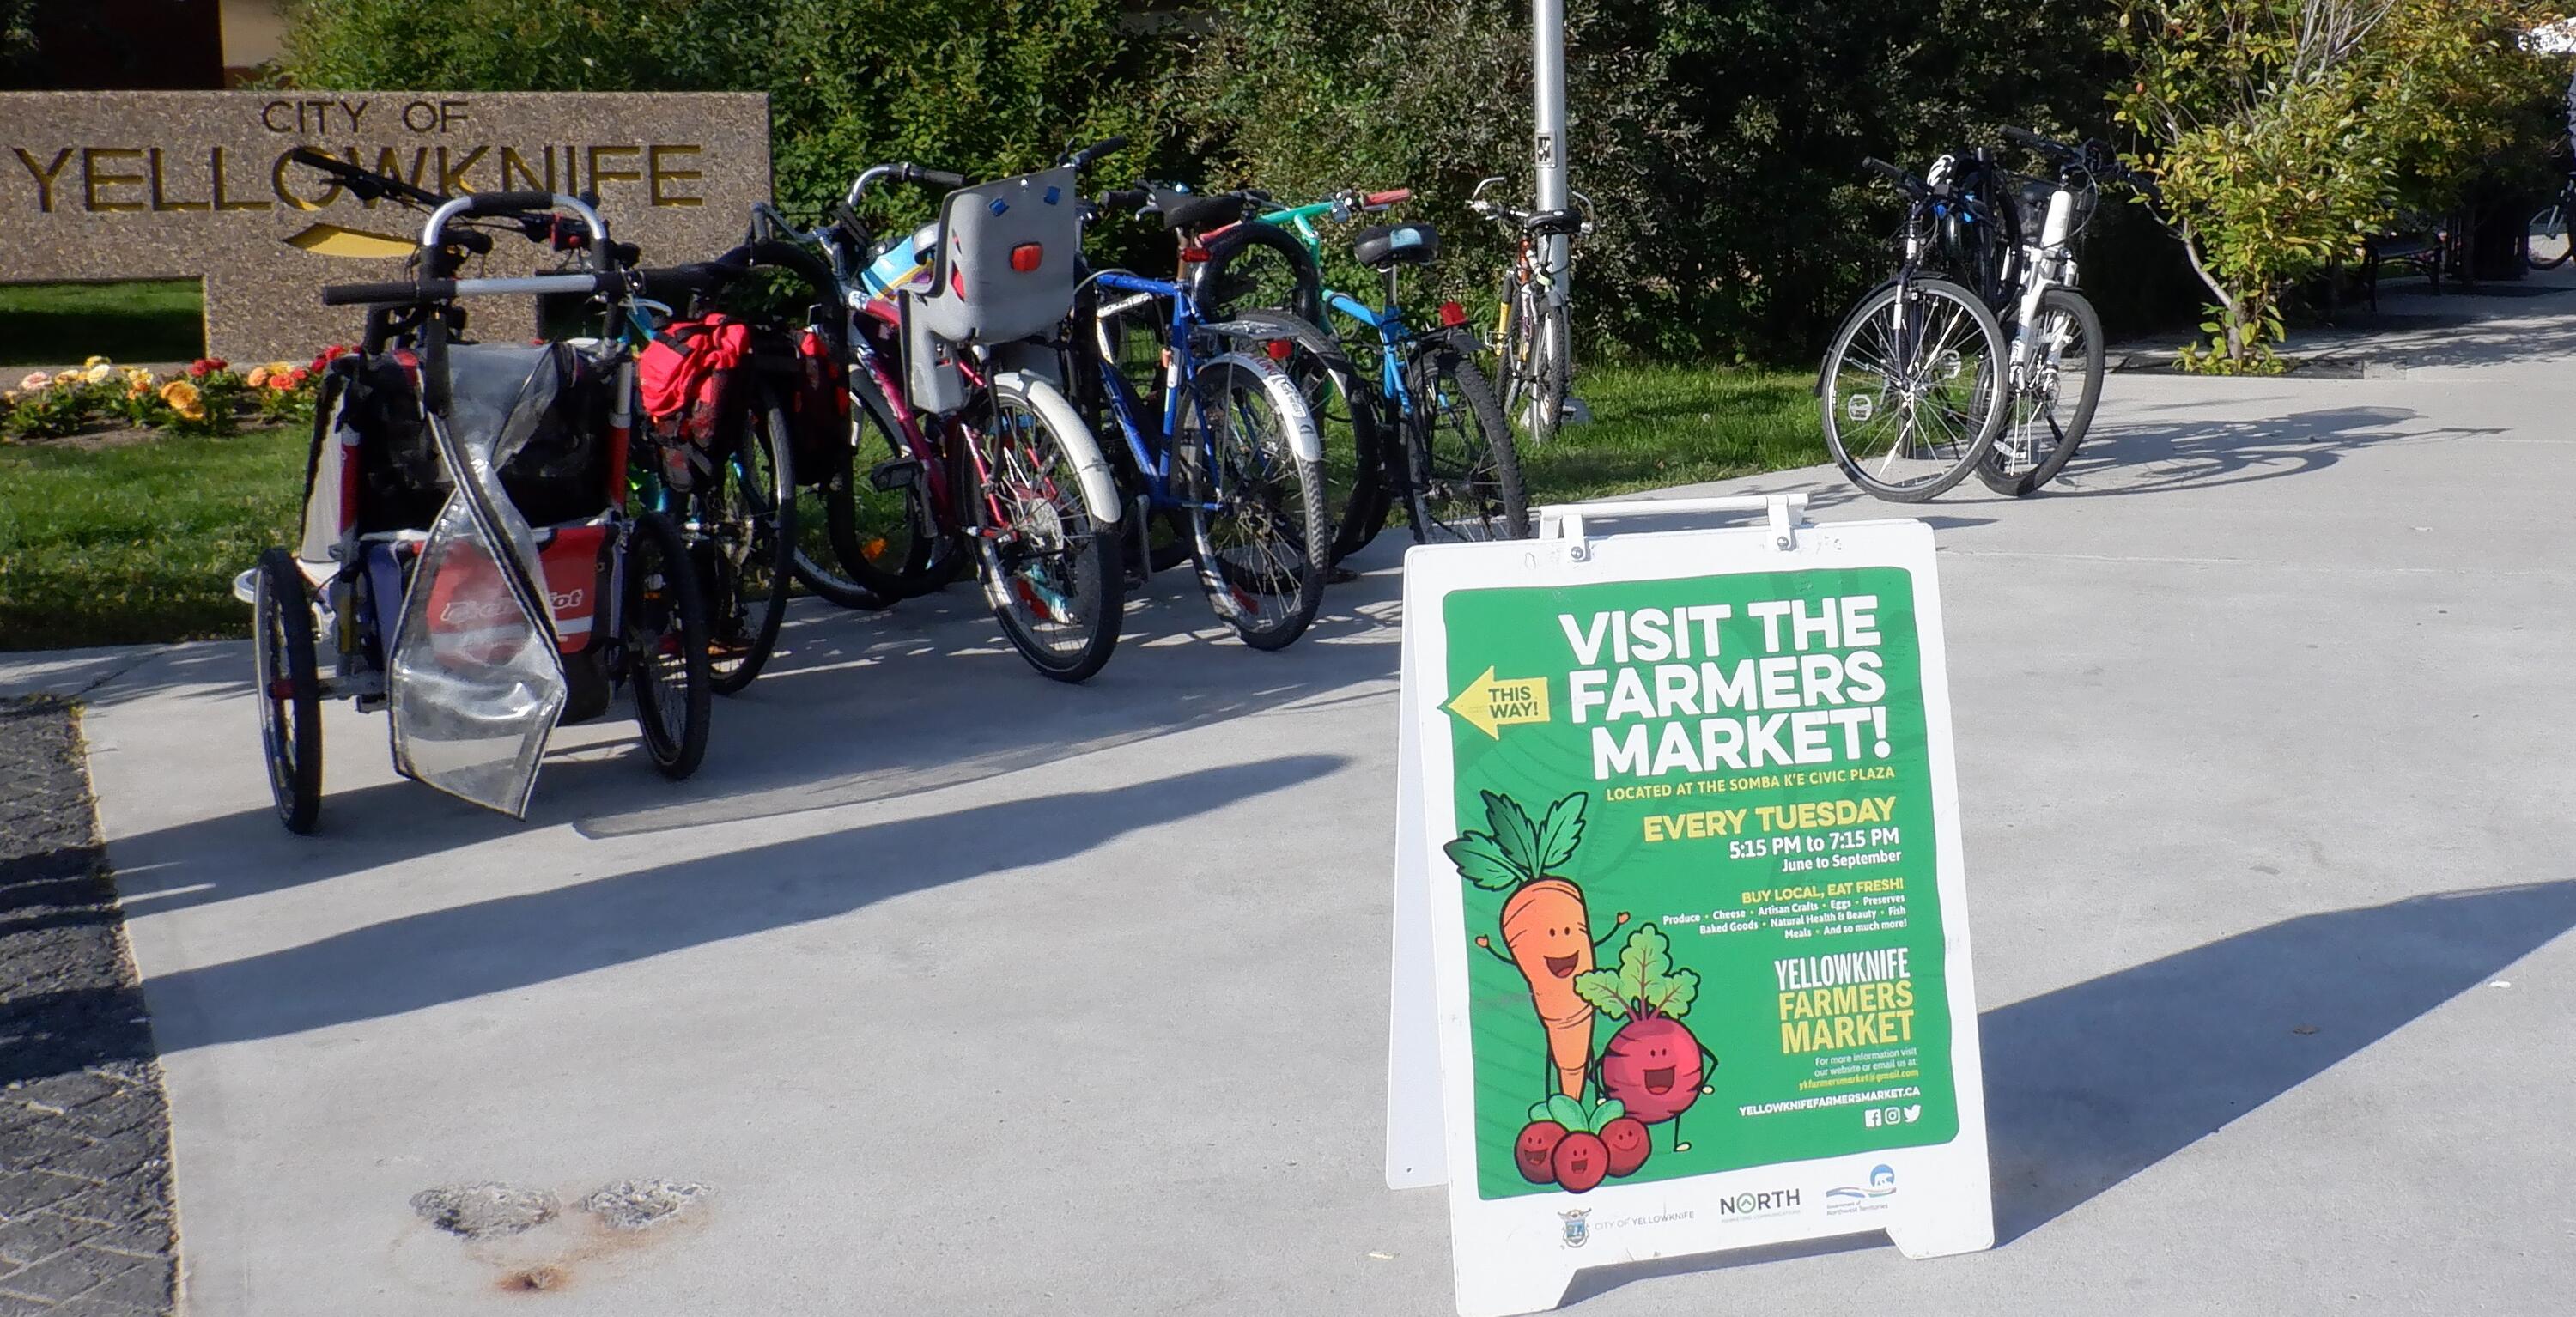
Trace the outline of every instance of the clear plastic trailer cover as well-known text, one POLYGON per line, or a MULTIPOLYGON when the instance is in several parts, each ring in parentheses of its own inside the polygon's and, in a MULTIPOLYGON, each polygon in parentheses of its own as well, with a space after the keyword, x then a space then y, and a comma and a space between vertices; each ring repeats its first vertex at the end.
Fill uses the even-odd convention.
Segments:
POLYGON ((449 794, 522 818, 545 744, 567 700, 567 686, 534 534, 502 488, 497 472, 526 443, 560 388, 561 372, 552 346, 477 345, 450 348, 451 402, 447 416, 428 418, 438 449, 456 487, 433 524, 408 591, 388 667, 393 753, 398 770, 449 794))

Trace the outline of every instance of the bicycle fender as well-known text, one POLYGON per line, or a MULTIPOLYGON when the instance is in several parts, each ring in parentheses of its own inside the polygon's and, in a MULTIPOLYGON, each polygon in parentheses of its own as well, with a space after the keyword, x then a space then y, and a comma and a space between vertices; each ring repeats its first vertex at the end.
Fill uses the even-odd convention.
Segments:
POLYGON ((1000 371, 992 377, 992 387, 998 392, 1016 394, 1038 412, 1061 440, 1080 480, 1084 499, 1092 519, 1103 525, 1119 525, 1124 510, 1116 490, 1115 480, 1093 434, 1057 388, 1043 378, 1023 371, 1000 371))
POLYGON ((1288 440, 1293 451, 1301 461, 1320 462, 1323 457, 1322 443, 1310 410, 1303 397, 1288 376, 1267 358, 1239 352, 1227 352, 1206 363, 1231 362, 1250 370, 1259 379, 1288 428, 1288 440))

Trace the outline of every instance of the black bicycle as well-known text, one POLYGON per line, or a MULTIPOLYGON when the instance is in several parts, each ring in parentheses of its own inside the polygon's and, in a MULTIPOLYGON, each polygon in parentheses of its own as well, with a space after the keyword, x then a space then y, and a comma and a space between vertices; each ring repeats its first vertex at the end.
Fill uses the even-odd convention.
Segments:
POLYGON ((1872 157, 1865 164, 1901 189, 1909 200, 1898 269, 1890 279, 1864 296, 1845 318, 1824 358, 1817 386, 1828 449, 1848 479, 1874 496, 1903 503, 1927 500, 1954 486, 1976 469, 1993 445, 2007 412, 2009 349, 2003 332, 1985 297, 1948 279, 1929 276, 1924 267, 1946 222, 1993 222, 1943 179, 1928 180, 1872 157))

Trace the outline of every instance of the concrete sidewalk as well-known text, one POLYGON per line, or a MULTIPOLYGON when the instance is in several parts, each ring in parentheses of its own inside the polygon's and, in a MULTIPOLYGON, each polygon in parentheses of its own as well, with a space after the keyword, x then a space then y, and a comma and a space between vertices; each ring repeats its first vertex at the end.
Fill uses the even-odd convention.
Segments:
MULTIPOLYGON (((1214 640, 1187 581, 1163 577, 1102 678, 1069 690, 1027 674, 965 592, 889 615, 801 613, 774 674, 720 708, 705 770, 677 788, 652 775, 624 722, 566 731, 523 825, 391 780, 381 719, 331 711, 323 837, 288 837, 269 814, 241 645, 188 646, 61 666, 50 680, 89 682, 92 770, 169 1081, 188 1312, 203 1314, 711 1313, 1437 1314, 1450 1310, 1444 1202, 1381 1187, 1398 546, 1387 540, 1311 640, 1277 657, 1214 640), (498 1180, 574 1200, 607 1182, 657 1175, 715 1190, 666 1227, 620 1235, 574 1214, 521 1236, 470 1244, 419 1221, 406 1202, 431 1186, 498 1180)), ((1578 1281, 1582 1313, 1869 1311, 1957 1314, 2563 1311, 2569 1227, 2550 1205, 2576 1174, 2563 1022, 2576 1007, 2576 880, 2566 840, 2571 440, 2576 397, 2539 372, 2489 382, 2112 379, 2095 438, 2059 489, 2013 504, 1967 489, 1921 511, 1940 531, 2002 1246, 1927 1264, 1871 1247, 1700 1273, 1698 1261, 1578 1281)), ((1815 490, 1819 520, 1892 515, 1816 471, 1731 485, 1815 490)))

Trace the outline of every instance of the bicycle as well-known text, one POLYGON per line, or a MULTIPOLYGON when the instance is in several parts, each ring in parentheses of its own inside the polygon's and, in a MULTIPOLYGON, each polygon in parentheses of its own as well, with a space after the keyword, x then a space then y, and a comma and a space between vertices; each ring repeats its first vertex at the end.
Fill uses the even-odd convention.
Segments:
POLYGON ((2534 269, 2554 269, 2568 262, 2572 250, 2569 238, 2570 216, 2576 216, 2576 173, 2570 173, 2563 181, 2556 199, 2536 212, 2529 222, 2526 249, 2526 262, 2534 269))
POLYGON ((1283 649, 1306 632, 1319 606, 1334 537, 1326 505, 1321 441, 1302 395, 1264 350, 1244 351, 1242 344, 1272 339, 1258 324, 1210 318, 1197 293, 1208 254, 1198 234, 1242 220, 1253 199, 1242 193, 1196 194, 1139 187, 1105 194, 1091 204, 1096 212, 1119 210, 1158 215, 1180 244, 1178 279, 1152 279, 1115 268, 1090 272, 1071 347, 1077 390, 1092 413, 1114 421, 1125 441, 1124 488, 1139 510, 1137 559, 1147 571, 1161 569, 1151 548, 1149 523, 1157 512, 1179 533, 1178 553, 1194 560, 1212 608, 1248 646, 1265 650, 1283 649), (1122 341, 1157 343, 1152 403, 1122 371, 1122 341))
MULTIPOLYGON (((1351 235, 1355 260, 1385 277, 1385 293, 1376 307, 1329 288, 1320 293, 1326 310, 1376 341, 1375 383, 1353 391, 1338 384, 1342 355, 1339 336, 1276 312, 1240 311, 1239 319, 1273 322, 1294 347, 1288 362, 1292 378, 1332 382, 1335 393, 1351 393, 1353 413, 1367 418, 1360 470, 1377 476, 1375 496, 1364 500, 1381 522, 1400 494, 1415 542, 1524 538, 1530 531, 1524 483, 1510 426, 1492 386, 1474 360, 1475 344, 1461 306, 1444 302, 1437 331, 1415 331, 1400 306, 1399 269, 1436 260, 1438 233, 1428 224, 1368 226, 1351 235), (1372 460, 1386 435, 1399 436, 1399 447, 1372 460)), ((1349 190, 1324 201, 1266 211, 1258 221, 1291 231, 1320 265, 1322 241, 1315 222, 1349 223, 1359 214, 1383 212, 1412 198, 1409 188, 1370 193, 1349 190)), ((1210 278, 1223 277, 1223 268, 1211 266, 1210 278)))
POLYGON ((1482 179, 1470 193, 1469 210, 1505 225, 1516 237, 1515 255, 1505 275, 1492 342, 1504 388, 1504 407, 1541 444, 1552 438, 1561 421, 1570 383, 1570 332, 1563 288, 1556 281, 1543 245, 1558 236, 1570 242, 1593 231, 1592 201, 1581 193, 1569 193, 1577 208, 1524 212, 1481 197, 1487 187, 1505 181, 1501 175, 1482 179))
MULTIPOLYGON (((795 573, 797 480, 785 401, 755 361, 752 327, 720 317, 673 325, 657 325, 649 302, 625 323, 627 343, 636 351, 647 424, 637 433, 635 491, 642 505, 676 520, 697 571, 708 617, 709 666, 714 693, 731 695, 748 687, 774 652, 795 573)), ((751 272, 736 251, 708 268, 728 273, 718 290, 751 272)))
POLYGON ((1816 384, 1828 450, 1848 479, 1872 495, 1901 503, 1927 500, 1956 485, 1981 463, 2001 428, 2008 394, 2007 348, 1999 323, 1983 297, 1951 281, 1923 275, 1924 262, 1941 223, 1969 203, 1946 180, 1929 181, 1870 157, 1863 163, 1897 186, 1909 198, 1898 267, 1893 277, 1861 298, 1834 334, 1816 384))
POLYGON ((542 192, 496 192, 449 198, 299 147, 289 158, 326 173, 355 196, 427 210, 412 280, 325 287, 322 302, 368 308, 361 350, 330 362, 320 391, 297 545, 268 549, 233 588, 253 609, 262 744, 277 815, 291 832, 318 827, 321 789, 321 698, 353 699, 361 711, 389 710, 397 770, 446 793, 522 818, 553 726, 598 716, 619 687, 631 687, 647 755, 665 777, 688 777, 703 757, 710 713, 704 617, 681 531, 660 513, 629 507, 627 472, 637 389, 622 329, 646 291, 704 286, 704 267, 644 271, 582 199, 542 192), (571 294, 599 299, 606 321, 603 335, 530 345, 460 343, 468 296, 571 294), (582 253, 590 269, 512 278, 456 278, 465 256, 489 253, 495 228, 582 253), (578 221, 568 235, 556 213, 578 221))
POLYGON ((2121 166, 2105 144, 2095 140, 2073 147, 2019 129, 2005 128, 2001 135, 2047 160, 2054 178, 2002 178, 2010 202, 2011 233, 1999 235, 2007 246, 2006 279, 2012 290, 1997 309, 2011 326, 2009 412, 1995 442, 1976 470, 1981 481, 1996 492, 2016 497, 2028 495, 2052 481, 2078 451, 2097 406, 2104 376, 2104 339, 2098 312, 2077 289, 2078 268, 2072 249, 2098 204, 2101 178, 2108 177, 2156 197, 2154 184, 2121 166), (2066 389, 2070 367, 2077 375, 2071 407, 2066 389))

